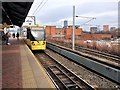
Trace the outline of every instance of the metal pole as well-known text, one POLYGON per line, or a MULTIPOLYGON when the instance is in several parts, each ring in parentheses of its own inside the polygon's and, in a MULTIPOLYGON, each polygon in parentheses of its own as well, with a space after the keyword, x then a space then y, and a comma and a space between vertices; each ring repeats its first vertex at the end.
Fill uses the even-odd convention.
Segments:
POLYGON ((74 34, 75 22, 75 6, 73 6, 73 24, 72 37, 72 48, 74 51, 75 43, 75 38, 74 34))
POLYGON ((36 25, 36 20, 35 16, 26 16, 32 18, 34 21, 34 25, 36 25))

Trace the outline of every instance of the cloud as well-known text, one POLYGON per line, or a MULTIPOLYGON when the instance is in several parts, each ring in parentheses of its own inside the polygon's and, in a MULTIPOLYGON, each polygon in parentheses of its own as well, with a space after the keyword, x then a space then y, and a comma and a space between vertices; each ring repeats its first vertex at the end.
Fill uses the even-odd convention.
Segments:
MULTIPOLYGON (((44 6, 42 9, 38 9, 36 14, 34 14, 36 17, 37 21, 41 24, 58 25, 62 25, 64 20, 68 20, 71 25, 72 23, 73 4, 74 5, 76 6, 76 15, 92 17, 96 17, 97 18, 96 20, 92 20, 90 23, 102 24, 106 22, 117 22, 117 18, 118 12, 117 14, 118 10, 117 11, 118 7, 118 0, 88 0, 90 1, 86 0, 48 0, 48 1, 44 6), (113 20, 115 21, 110 21, 113 20)), ((39 2, 36 0, 35 0, 36 4, 35 2, 31 9, 29 13, 29 15, 33 15, 32 14, 36 9, 41 2, 43 0, 39 0, 39 2)), ((83 23, 89 19, 83 19, 81 18, 79 19, 80 18, 76 19, 76 23, 83 23)))
POLYGON ((102 12, 96 13, 98 12, 90 12, 82 14, 81 16, 85 16, 94 17, 96 18, 99 17, 112 16, 110 17, 114 16, 112 17, 116 16, 114 17, 118 16, 118 11, 116 10, 112 11, 110 11, 102 12))
POLYGON ((72 16, 72 7, 66 6, 62 7, 58 7, 51 10, 45 11, 43 12, 45 13, 40 13, 37 15, 38 19, 40 19, 43 23, 51 21, 49 22, 55 22, 60 20, 61 19, 67 18, 65 19, 67 19, 72 16))

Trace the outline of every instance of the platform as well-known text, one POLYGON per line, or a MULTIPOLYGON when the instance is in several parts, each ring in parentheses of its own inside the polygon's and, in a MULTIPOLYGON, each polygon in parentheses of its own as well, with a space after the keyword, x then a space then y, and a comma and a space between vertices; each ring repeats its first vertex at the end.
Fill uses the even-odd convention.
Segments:
POLYGON ((21 37, 20 40, 15 39, 11 38, 9 41, 10 45, 2 45, 2 88, 47 88, 47 89, 51 88, 55 89, 55 87, 51 80, 48 76, 44 70, 42 66, 37 60, 30 50, 29 49, 21 37))

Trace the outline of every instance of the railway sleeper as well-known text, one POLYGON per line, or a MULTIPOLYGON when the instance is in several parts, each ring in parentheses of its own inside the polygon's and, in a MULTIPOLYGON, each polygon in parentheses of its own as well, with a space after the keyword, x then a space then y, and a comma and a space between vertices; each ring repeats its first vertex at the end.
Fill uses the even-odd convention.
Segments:
MULTIPOLYGON (((49 68, 55 75, 63 84, 68 90, 76 89, 77 87, 77 89, 80 88, 74 81, 71 81, 73 80, 69 78, 65 73, 61 71, 61 69, 56 66, 50 66, 49 67, 49 68), (61 73, 57 74, 54 73, 56 72, 52 71, 53 69, 52 70, 53 67, 56 68, 58 68, 58 71, 59 69, 61 73)), ((57 69, 56 69, 56 70, 57 70, 57 69)))

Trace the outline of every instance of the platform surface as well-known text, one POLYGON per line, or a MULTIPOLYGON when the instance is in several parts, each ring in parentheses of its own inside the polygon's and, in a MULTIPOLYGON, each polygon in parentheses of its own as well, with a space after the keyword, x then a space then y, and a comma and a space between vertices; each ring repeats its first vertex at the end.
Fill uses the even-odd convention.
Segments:
POLYGON ((48 76, 44 70, 42 66, 35 57, 29 49, 21 37, 20 40, 15 39, 11 38, 9 41, 10 45, 2 45, 2 88, 44 88, 51 89, 49 88, 55 89, 55 87, 52 82, 50 78, 48 76))

